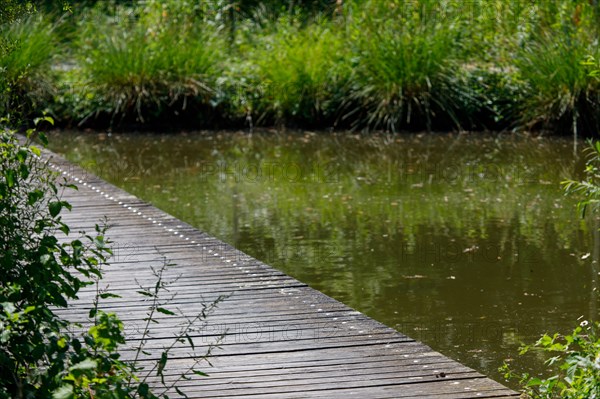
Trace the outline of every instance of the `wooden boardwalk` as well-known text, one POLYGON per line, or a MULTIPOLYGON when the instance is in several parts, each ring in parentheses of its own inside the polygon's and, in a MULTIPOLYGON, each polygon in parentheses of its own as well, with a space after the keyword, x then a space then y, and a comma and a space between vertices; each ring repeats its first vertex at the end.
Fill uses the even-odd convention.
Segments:
MULTIPOLYGON (((159 251, 176 265, 165 270, 165 278, 180 277, 169 289, 177 294, 170 305, 192 315, 220 295, 229 295, 207 319, 207 324, 191 336, 196 346, 202 349, 226 331, 219 348, 215 349, 210 359, 213 367, 203 364, 201 369, 211 375, 181 382, 176 385, 192 398, 460 398, 485 398, 518 397, 517 393, 469 368, 390 328, 379 323, 265 264, 202 232, 50 153, 46 153, 53 166, 79 187, 79 191, 67 190, 63 198, 73 205, 73 212, 65 212, 63 218, 74 232, 81 230, 92 232, 95 224, 106 214, 111 226, 108 236, 113 242, 114 257, 105 272, 105 281, 121 298, 103 300, 103 309, 117 313, 127 326, 128 344, 135 345, 149 304, 138 294, 136 280, 146 286, 156 283, 150 267, 159 268, 163 262, 159 251)), ((165 316, 161 323, 156 325, 148 349, 156 359, 177 330, 177 318, 165 316)), ((67 310, 69 319, 85 321, 93 292, 87 291, 67 310)), ((191 364, 189 348, 182 346, 174 348, 167 368, 184 369, 191 364)))

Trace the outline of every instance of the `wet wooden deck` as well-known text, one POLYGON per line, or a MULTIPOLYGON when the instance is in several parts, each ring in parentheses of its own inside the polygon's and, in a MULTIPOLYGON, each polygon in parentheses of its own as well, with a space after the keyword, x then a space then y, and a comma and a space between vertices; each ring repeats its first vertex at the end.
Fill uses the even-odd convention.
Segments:
MULTIPOLYGON (((211 376, 181 382, 176 385, 191 398, 424 398, 488 398, 517 397, 517 393, 469 368, 438 353, 426 346, 360 313, 148 204, 48 152, 53 166, 79 187, 79 191, 67 190, 63 197, 73 205, 73 211, 63 215, 74 233, 82 229, 92 233, 94 225, 106 214, 112 226, 108 235, 113 242, 114 257, 105 272, 105 281, 121 298, 103 300, 103 309, 117 313, 127 326, 128 344, 133 346, 139 339, 148 303, 138 294, 136 280, 147 287, 156 282, 150 267, 159 268, 163 262, 160 252, 176 265, 165 269, 165 279, 180 277, 169 289, 176 295, 171 304, 190 315, 220 295, 229 295, 207 319, 207 323, 191 336, 200 351, 226 331, 219 348, 215 349, 210 359, 213 367, 203 364, 200 368, 211 376)), ((156 360, 177 329, 178 318, 165 316, 154 328, 147 348, 156 360)), ((166 379, 175 378, 176 372, 190 367, 190 348, 175 346, 167 368, 172 370, 166 379)), ((68 311, 69 319, 85 321, 93 294, 92 290, 81 293, 80 298, 68 311)))

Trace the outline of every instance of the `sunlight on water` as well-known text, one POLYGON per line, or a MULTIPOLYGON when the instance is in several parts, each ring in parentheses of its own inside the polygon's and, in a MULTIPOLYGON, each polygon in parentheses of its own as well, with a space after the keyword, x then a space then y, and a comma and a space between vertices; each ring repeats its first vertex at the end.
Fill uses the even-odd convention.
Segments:
POLYGON ((331 135, 308 133, 263 133, 250 136, 236 132, 148 135, 117 135, 58 132, 50 136, 51 147, 92 172, 172 214, 337 299, 467 365, 500 380, 497 369, 507 358, 517 368, 543 372, 543 363, 532 355, 517 357, 520 343, 532 343, 544 332, 569 331, 579 316, 596 320, 600 247, 591 222, 579 220, 574 199, 564 197, 560 184, 563 179, 579 177, 585 160, 574 157, 570 139, 443 134, 388 136, 331 135))

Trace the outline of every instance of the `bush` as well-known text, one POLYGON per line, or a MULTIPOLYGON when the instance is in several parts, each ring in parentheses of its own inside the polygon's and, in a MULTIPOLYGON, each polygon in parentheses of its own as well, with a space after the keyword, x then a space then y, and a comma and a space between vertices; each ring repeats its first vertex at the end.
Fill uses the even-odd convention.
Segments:
MULTIPOLYGON (((57 177, 40 158, 40 150, 30 144, 30 131, 26 143, 21 144, 13 132, 4 130, 0 134, 0 296, 0 398, 44 398, 65 399, 79 398, 146 399, 167 398, 171 390, 185 396, 177 386, 179 382, 194 375, 206 375, 196 367, 208 357, 214 346, 209 345, 206 353, 199 354, 189 335, 205 327, 205 318, 222 298, 206 305, 194 317, 167 309, 171 298, 164 300, 161 296, 171 283, 163 279, 163 271, 171 265, 165 260, 162 267, 153 271, 157 281, 149 287, 140 286, 139 292, 149 303, 142 334, 133 350, 134 360, 121 361, 120 347, 125 341, 122 323, 115 314, 103 312, 99 305, 101 300, 118 297, 101 288, 102 269, 111 253, 110 243, 105 236, 106 228, 96 225, 96 234, 69 240, 70 228, 61 220, 61 211, 71 209, 71 205, 60 198, 61 190, 75 187, 58 181, 57 177), (156 353, 144 349, 151 336, 150 326, 159 322, 157 314, 185 317, 186 321, 174 336, 172 343, 162 348, 158 361, 150 360, 156 353), (81 288, 95 284, 96 296, 89 312, 89 330, 76 333, 82 326, 73 324, 57 315, 57 311, 68 306, 68 301, 76 299, 81 288), (186 342, 190 343, 188 367, 168 382, 164 379, 170 352, 175 346, 186 342), (161 378, 160 392, 154 394, 146 380, 155 376, 161 378), (146 369, 138 364, 143 360, 151 363, 146 369)), ((39 137, 45 143, 45 135, 39 137)))
POLYGON ((545 352, 551 356, 546 363, 555 369, 558 373, 548 378, 542 378, 532 377, 527 374, 516 376, 506 365, 501 369, 507 378, 520 378, 523 387, 523 392, 528 398, 537 399, 551 399, 555 398, 576 399, 600 398, 600 336, 598 335, 599 323, 592 324, 584 320, 574 330, 572 334, 563 336, 557 333, 551 336, 544 334, 533 347, 526 347, 522 349, 521 354, 534 350, 545 352))
MULTIPOLYGON (((67 331, 69 323, 57 316, 53 308, 66 308, 68 300, 76 299, 79 290, 88 283, 77 276, 74 272, 79 272, 85 279, 100 275, 99 268, 109 253, 104 236, 104 230, 98 227, 96 237, 89 236, 86 243, 79 239, 61 243, 57 237, 58 233, 69 235, 69 227, 61 221, 60 211, 71 208, 68 203, 60 199, 59 193, 66 185, 57 183, 56 177, 39 158, 40 151, 28 143, 20 145, 13 132, 3 131, 0 135, 0 206, 0 272, 3 276, 0 285, 0 398, 29 397, 49 397, 63 385, 63 377, 69 369, 80 364, 80 358, 90 352, 81 341, 71 336, 67 331)), ((95 346, 93 338, 89 343, 95 346)))

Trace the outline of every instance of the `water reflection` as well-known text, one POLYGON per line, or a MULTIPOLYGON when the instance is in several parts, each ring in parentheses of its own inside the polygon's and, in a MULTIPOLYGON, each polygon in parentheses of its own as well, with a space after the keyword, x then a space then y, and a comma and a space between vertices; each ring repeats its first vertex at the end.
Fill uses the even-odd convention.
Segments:
POLYGON ((576 217, 575 200, 563 196, 559 182, 579 175, 583 161, 573 155, 571 140, 506 136, 446 135, 375 136, 265 133, 251 136, 233 132, 166 135, 114 135, 59 132, 51 136, 53 148, 109 181, 357 309, 499 380, 496 369, 507 358, 534 372, 543 372, 539 358, 517 356, 519 343, 533 343, 542 332, 568 331, 580 315, 596 320, 599 247, 598 233, 576 217))

